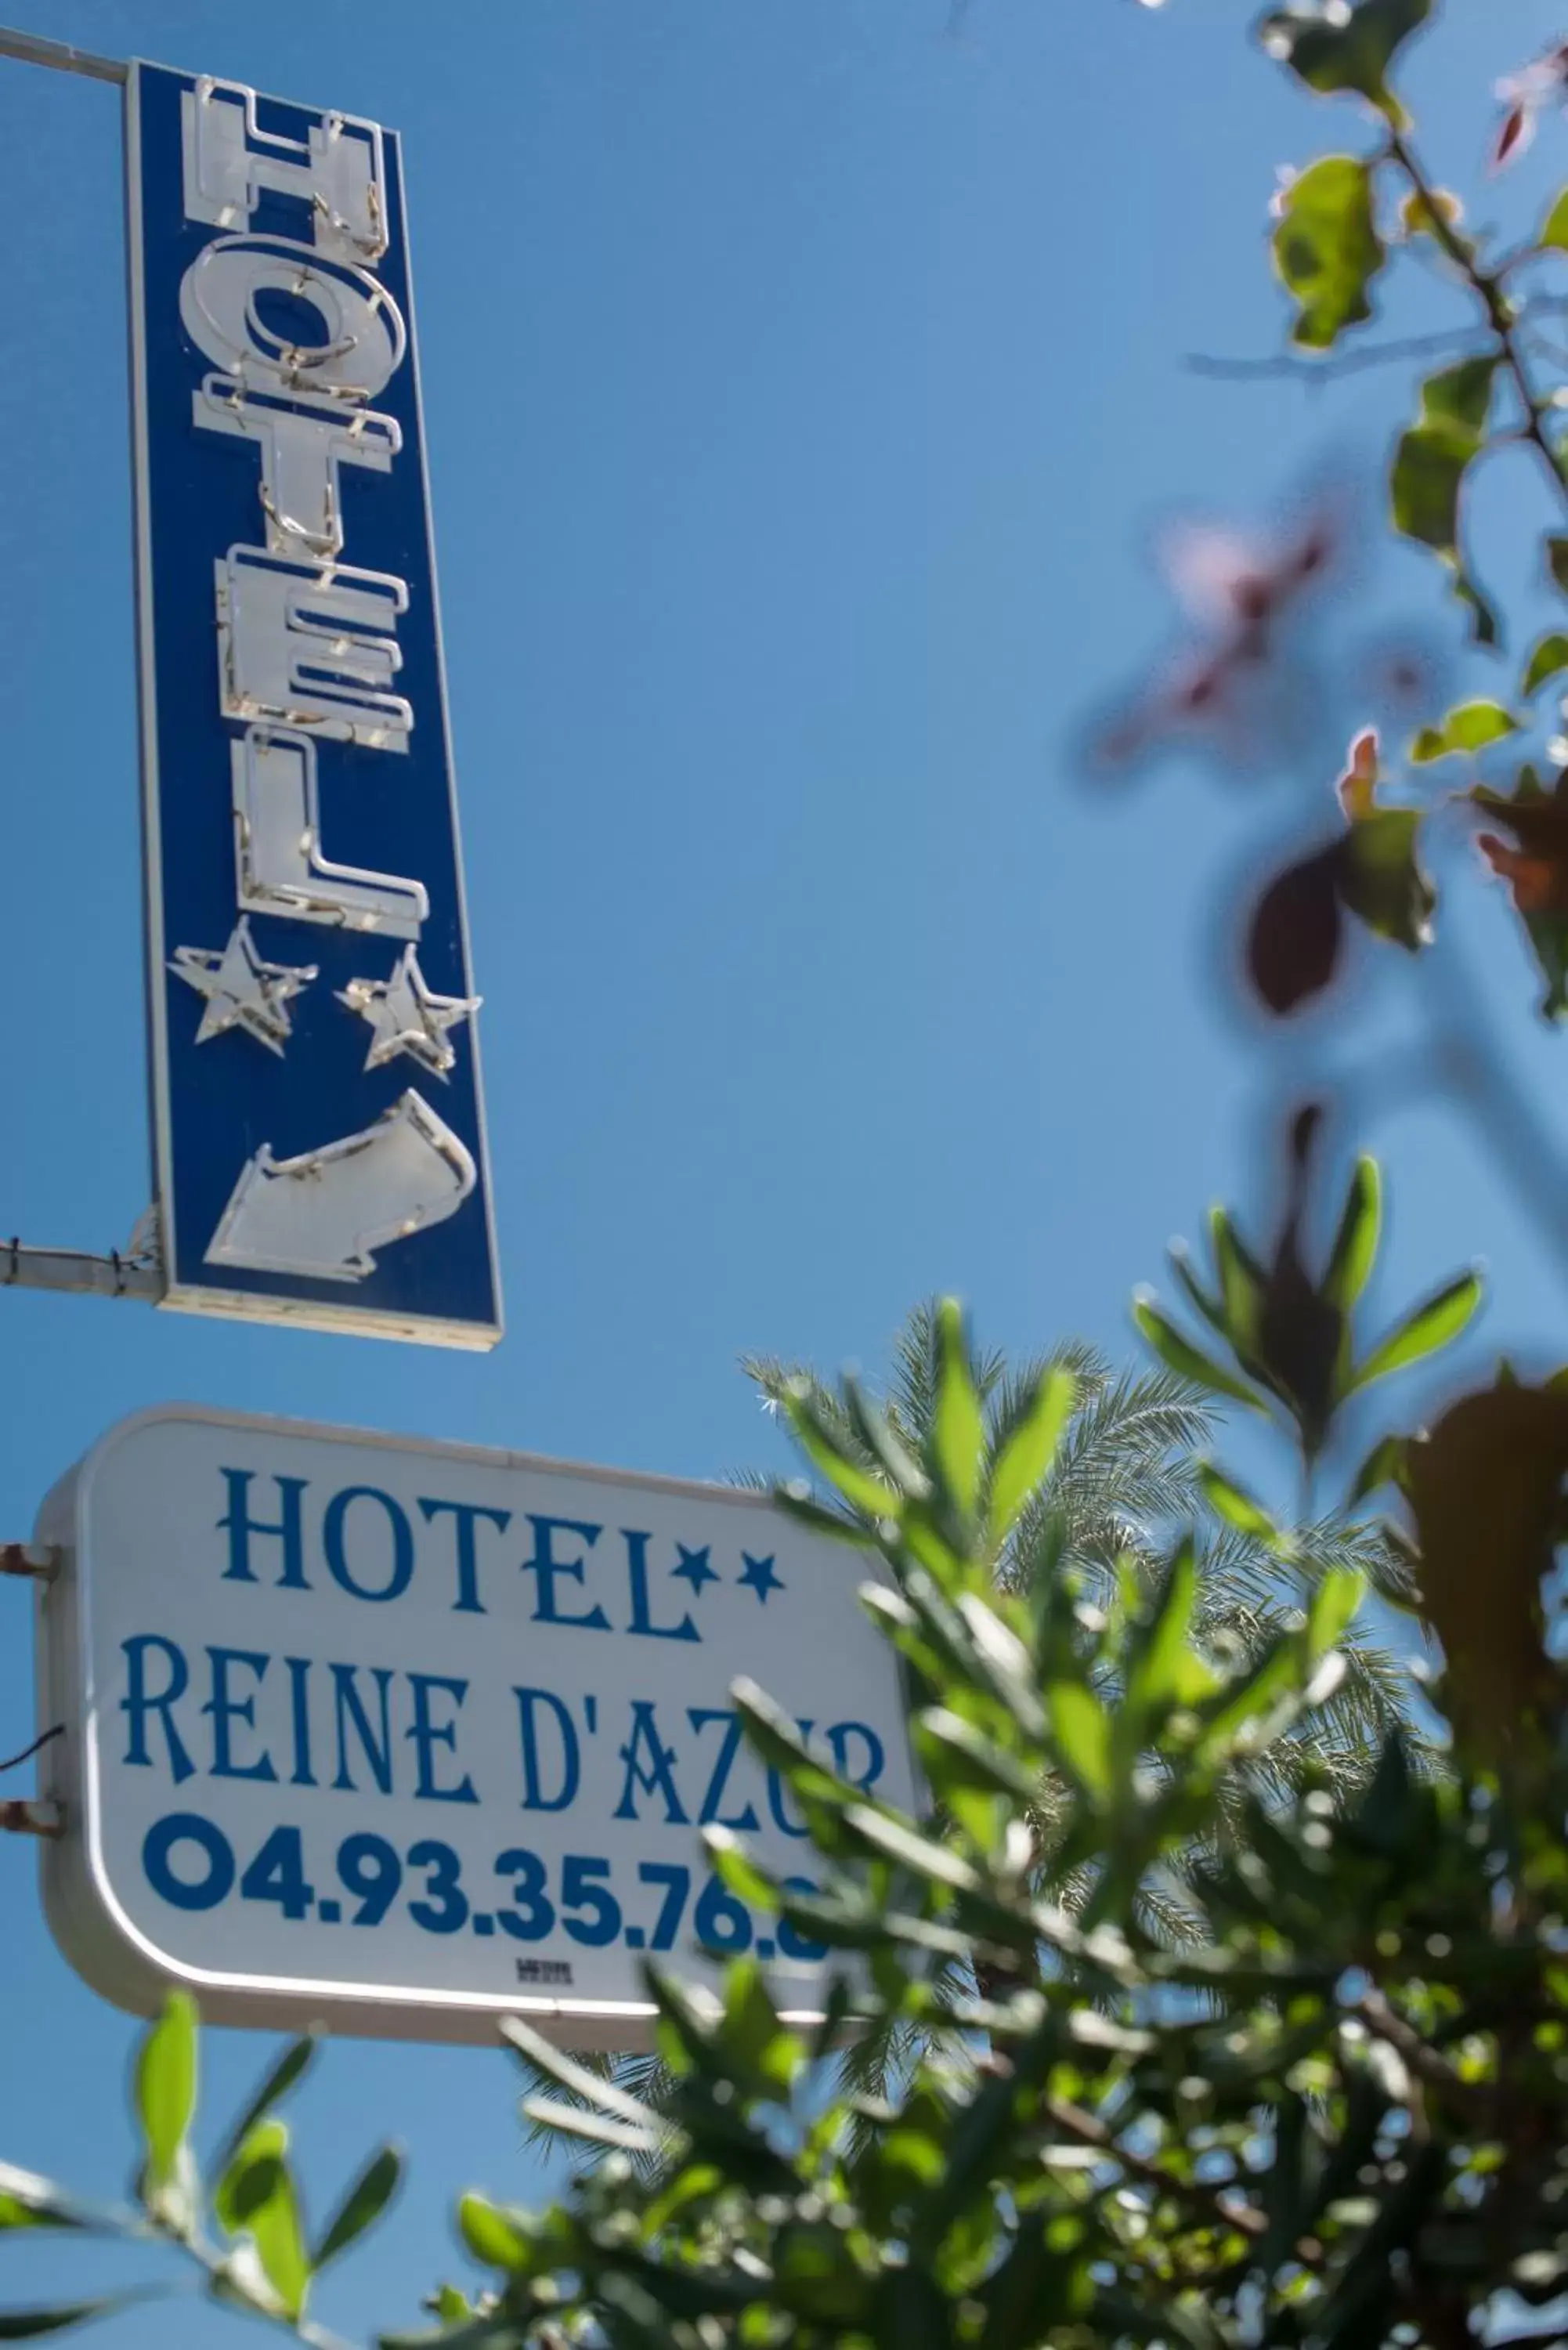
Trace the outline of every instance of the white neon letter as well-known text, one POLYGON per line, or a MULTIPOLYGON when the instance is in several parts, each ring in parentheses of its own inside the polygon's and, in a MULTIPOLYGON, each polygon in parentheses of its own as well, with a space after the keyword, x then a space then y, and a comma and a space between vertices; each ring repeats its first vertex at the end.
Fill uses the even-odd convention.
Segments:
POLYGON ((386 473, 402 445, 397 420, 363 409, 346 415, 333 401, 286 402, 247 390, 232 377, 210 373, 193 398, 194 422, 200 427, 259 442, 262 461, 261 503, 267 518, 268 548, 275 553, 302 552, 327 560, 339 555, 344 544, 339 470, 345 463, 386 473))
POLYGON ((185 217, 228 229, 247 224, 263 188, 299 200, 310 209, 314 244, 320 251, 375 264, 386 250, 385 171, 381 130, 374 122, 333 112, 310 127, 305 143, 259 130, 254 91, 244 85, 202 78, 182 98, 185 217))
POLYGON ((414 717, 409 702, 389 690, 402 662, 392 630, 408 603, 407 587, 394 577, 345 566, 285 558, 262 549, 236 546, 216 567, 222 708, 228 719, 267 722, 372 748, 406 752, 414 717))
POLYGON ((428 893, 418 880, 331 863, 322 852, 315 744, 308 736, 253 726, 231 748, 238 904, 246 910, 417 941, 429 911, 428 893))

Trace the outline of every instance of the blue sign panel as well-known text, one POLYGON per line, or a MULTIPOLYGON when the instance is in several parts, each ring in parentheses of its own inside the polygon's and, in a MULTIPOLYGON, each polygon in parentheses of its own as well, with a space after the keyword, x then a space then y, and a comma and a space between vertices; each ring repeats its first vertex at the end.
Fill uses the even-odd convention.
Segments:
POLYGON ((155 1183, 170 1305, 472 1347, 493 1346, 501 1328, 480 1085, 429 521, 399 140, 372 122, 268 100, 242 86, 137 64, 129 78, 127 120, 155 1183))

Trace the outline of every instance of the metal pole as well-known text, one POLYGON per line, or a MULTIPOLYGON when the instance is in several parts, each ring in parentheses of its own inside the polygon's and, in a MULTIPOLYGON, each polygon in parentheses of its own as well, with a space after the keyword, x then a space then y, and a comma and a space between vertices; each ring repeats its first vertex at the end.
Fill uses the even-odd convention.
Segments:
POLYGON ((126 83, 129 70, 127 64, 18 30, 0 26, 0 55, 119 85, 126 83))
MULTIPOLYGON (((113 1252, 109 1255, 26 1245, 15 1239, 0 1245, 0 1286, 136 1297, 156 1302, 164 1293, 167 1282, 154 1247, 134 1242, 124 1256, 113 1252)), ((0 56, 123 87, 129 78, 128 64, 23 31, 0 26, 0 56)), ((33 1824, 7 1814, 30 1808, 0 1805, 0 1828, 33 1824)), ((0 1546, 0 1573, 37 1572, 14 1565, 7 1555, 16 1546, 0 1546)))

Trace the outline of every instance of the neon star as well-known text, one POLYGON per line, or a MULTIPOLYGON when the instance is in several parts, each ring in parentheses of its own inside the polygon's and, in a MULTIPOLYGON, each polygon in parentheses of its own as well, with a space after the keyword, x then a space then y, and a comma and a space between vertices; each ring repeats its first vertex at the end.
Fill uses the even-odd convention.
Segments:
POLYGON ((406 1053, 433 1075, 446 1081, 457 1057, 446 1033, 478 1009, 482 999, 449 997, 434 993, 425 983, 412 943, 408 944, 388 981, 374 981, 356 976, 338 994, 338 1000, 367 1021, 374 1032, 365 1065, 367 1071, 381 1066, 396 1055, 406 1053))
POLYGON ((710 1547, 706 1545, 693 1550, 677 1541, 680 1563, 671 1572, 674 1578, 687 1580, 695 1595, 700 1596, 702 1587, 709 1582, 718 1582, 721 1578, 710 1564, 710 1547))
POLYGON ((223 950, 209 951, 178 946, 167 968, 207 999, 194 1041, 199 1045, 238 1026, 281 1057, 292 1029, 287 1003, 319 975, 317 966, 287 966, 265 961, 255 951, 247 917, 241 918, 223 950))
POLYGON ((774 1555, 771 1554, 757 1559, 743 1551, 744 1569, 736 1579, 739 1584, 754 1591, 761 1604, 765 1605, 771 1592, 786 1588, 774 1572, 774 1555))

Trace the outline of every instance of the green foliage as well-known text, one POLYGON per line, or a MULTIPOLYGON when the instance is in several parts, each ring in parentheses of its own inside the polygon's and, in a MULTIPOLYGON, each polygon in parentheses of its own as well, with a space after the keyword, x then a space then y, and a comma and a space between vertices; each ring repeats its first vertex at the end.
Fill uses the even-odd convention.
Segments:
POLYGON ((1434 550, 1450 570, 1456 592, 1470 610, 1473 635, 1482 643, 1495 643, 1498 632, 1495 615, 1469 574, 1460 551, 1460 497, 1468 470, 1486 447, 1498 357, 1470 359, 1430 376, 1422 386, 1418 421, 1401 435, 1389 478, 1392 515, 1397 530, 1434 550))
POLYGON ((1542 637, 1532 650, 1521 676, 1521 690, 1525 696, 1532 696, 1551 678, 1559 674, 1568 666, 1568 636, 1553 630, 1542 637))
POLYGON ((1380 1222, 1380 1185, 1374 1164, 1363 1158, 1354 1171, 1322 1278, 1314 1283, 1303 1263, 1300 1238, 1316 1120, 1311 1113, 1297 1120, 1293 1139, 1293 1183, 1276 1245, 1267 1263, 1251 1253, 1226 1210, 1216 1207, 1210 1217, 1215 1275, 1207 1287, 1192 1272, 1185 1250, 1172 1251, 1172 1263, 1187 1296, 1231 1358, 1225 1366, 1204 1353, 1145 1296, 1135 1303, 1135 1320, 1152 1347, 1173 1369, 1287 1425, 1309 1463, 1322 1451, 1337 1412, 1357 1391, 1424 1358, 1460 1336, 1480 1305, 1483 1285, 1474 1269, 1457 1277, 1403 1316, 1395 1328, 1357 1356, 1354 1310, 1375 1266, 1380 1222))
POLYGON ((1299 306, 1291 339, 1309 350, 1331 348, 1345 328, 1371 317, 1368 285, 1383 262, 1385 250, 1374 223, 1372 177, 1366 164, 1355 156, 1329 156, 1312 164, 1282 190, 1272 248, 1278 275, 1299 306))
MULTIPOLYGON (((1493 701, 1477 699, 1451 709, 1438 727, 1422 729, 1410 748, 1411 762, 1423 764, 1456 754, 1475 752, 1518 731, 1519 722, 1504 708, 1493 701)), ((1534 691, 1528 673, 1524 691, 1534 691)), ((1568 640, 1557 639, 1564 645, 1564 658, 1568 660, 1568 640)))
POLYGON ((1386 78, 1397 49, 1430 16, 1432 0, 1358 0, 1358 5, 1333 9, 1299 4, 1273 10, 1264 17, 1259 30, 1264 50, 1292 69, 1311 88, 1322 94, 1360 94, 1396 122, 1403 122, 1403 114, 1386 78))
MULTIPOLYGON (((0 2163, 0 2229, 60 2229, 131 2242, 162 2239, 193 2263, 213 2302, 280 2324, 312 2344, 328 2341, 306 2317, 315 2273, 351 2246, 386 2210, 400 2178, 400 2157, 383 2147, 349 2188, 313 2253, 308 2248, 302 2199, 289 2162, 289 2131, 275 2109, 305 2075, 316 2054, 314 2038, 299 2039, 283 2051, 223 2135, 204 2178, 191 2140, 198 2100, 197 2015, 189 1994, 174 1991, 143 2037, 133 2071, 132 2098, 144 2147, 133 2211, 84 2204, 36 2175, 0 2163)), ((57 2333, 170 2290, 154 2285, 95 2300, 27 2311, 0 2311, 0 2341, 57 2333)))

